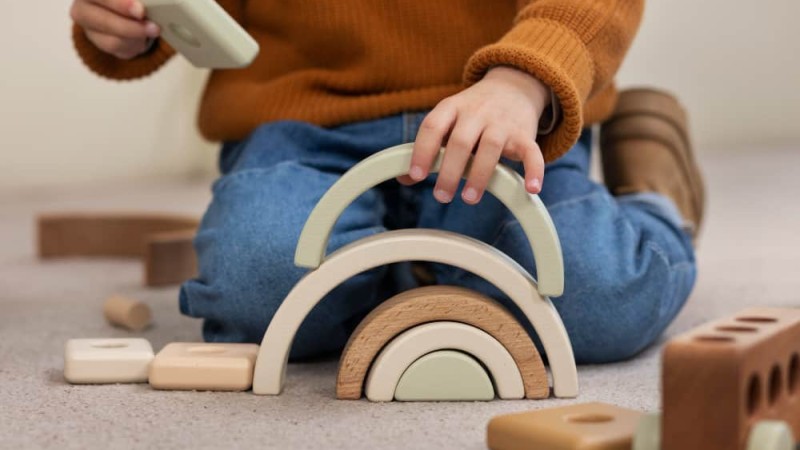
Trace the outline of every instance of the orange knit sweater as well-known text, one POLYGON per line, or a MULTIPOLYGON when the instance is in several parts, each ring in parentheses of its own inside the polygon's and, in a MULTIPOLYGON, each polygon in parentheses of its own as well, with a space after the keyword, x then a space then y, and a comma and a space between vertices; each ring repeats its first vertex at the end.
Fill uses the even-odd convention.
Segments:
MULTIPOLYGON (((214 70, 204 91, 199 116, 200 131, 210 140, 241 140, 263 122, 285 119, 301 120, 325 126, 372 119, 404 111, 433 108, 439 101, 476 82, 494 65, 509 65, 528 72, 550 86, 561 104, 562 117, 553 132, 538 138, 547 162, 565 153, 575 143, 583 126, 606 118, 614 107, 616 95, 612 80, 637 29, 643 9, 643 0, 290 0, 218 0, 221 5, 259 42, 262 51, 251 66, 241 70, 214 70)), ((163 41, 147 54, 126 62, 97 50, 76 25, 72 34, 78 53, 91 70, 105 77, 121 80, 144 77, 160 67, 176 53, 163 41)))

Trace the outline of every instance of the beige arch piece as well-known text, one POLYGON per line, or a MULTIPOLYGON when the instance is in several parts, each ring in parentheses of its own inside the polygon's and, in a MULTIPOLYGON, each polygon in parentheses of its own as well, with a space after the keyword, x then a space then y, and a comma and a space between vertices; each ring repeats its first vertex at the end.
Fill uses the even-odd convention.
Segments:
POLYGON ((315 305, 331 290, 352 276, 375 267, 402 261, 427 261, 453 265, 476 274, 494 285, 508 296, 520 309, 538 333, 549 359, 553 380, 554 394, 558 397, 575 397, 578 393, 578 378, 573 352, 561 318, 549 298, 540 295, 535 281, 528 272, 508 256, 487 244, 459 234, 437 230, 409 229, 376 234, 350 244, 331 254, 319 268, 306 274, 289 293, 273 318, 263 338, 256 364, 253 388, 253 393, 277 395, 282 389, 290 347, 297 331, 305 318, 315 305))
MULTIPOLYGON (((314 269, 322 263, 332 228, 340 215, 352 201, 371 188, 385 181, 406 174, 410 166, 413 144, 409 143, 396 146, 370 156, 349 170, 328 190, 312 211, 302 231, 295 253, 295 265, 314 269)), ((562 254, 558 236, 549 214, 538 196, 530 194, 525 190, 524 181, 516 172, 503 165, 498 165, 486 189, 502 202, 517 218, 531 245, 538 272, 538 288, 541 295, 556 297, 563 293, 564 283, 564 272, 562 254)), ((438 172, 445 152, 442 148, 431 172, 438 172)), ((464 174, 469 173, 469 165, 464 174)))
POLYGON ((502 344, 485 332, 475 327, 457 322, 433 322, 412 328, 392 340, 380 353, 373 363, 366 381, 365 390, 366 397, 371 401, 382 402, 392 401, 398 384, 406 369, 413 363, 425 355, 438 350, 458 350, 473 356, 487 368, 495 384, 497 395, 502 399, 521 399, 525 395, 522 378, 514 360, 502 344))

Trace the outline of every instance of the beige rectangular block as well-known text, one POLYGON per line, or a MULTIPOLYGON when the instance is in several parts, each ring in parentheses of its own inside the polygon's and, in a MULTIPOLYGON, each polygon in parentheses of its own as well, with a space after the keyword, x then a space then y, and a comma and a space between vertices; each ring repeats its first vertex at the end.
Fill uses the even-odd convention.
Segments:
POLYGON ((209 343, 170 343, 159 352, 151 364, 149 379, 150 385, 155 389, 188 390, 237 391, 249 389, 252 384, 254 367, 259 347, 255 344, 209 343))
POLYGON ((552 408, 499 416, 492 419, 488 425, 487 444, 491 450, 526 450, 531 449, 554 450, 630 450, 634 432, 642 415, 640 412, 601 403, 586 403, 556 408, 552 408))

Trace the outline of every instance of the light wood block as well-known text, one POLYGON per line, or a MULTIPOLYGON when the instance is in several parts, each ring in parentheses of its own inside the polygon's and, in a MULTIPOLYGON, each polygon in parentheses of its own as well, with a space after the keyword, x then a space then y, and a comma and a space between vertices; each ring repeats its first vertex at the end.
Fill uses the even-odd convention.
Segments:
POLYGON ((151 365, 149 381, 151 386, 156 389, 177 390, 239 391, 249 389, 252 383, 254 362, 258 351, 258 344, 208 343, 171 343, 164 347, 156 356, 151 365))
POLYGON ((488 447, 493 450, 527 450, 531 449, 554 450, 631 450, 633 434, 642 415, 640 412, 600 403, 588 403, 499 416, 492 419, 488 425, 487 440, 488 447))
POLYGON ((109 323, 133 331, 140 331, 150 325, 152 317, 150 308, 143 302, 133 299, 117 295, 109 298, 104 304, 103 310, 104 316, 109 323))
MULTIPOLYGON (((540 356, 529 335, 510 313, 497 302, 474 291, 454 286, 429 286, 403 292, 381 304, 366 317, 352 334, 341 356, 337 381, 337 397, 341 399, 360 399, 365 376, 371 365, 379 363, 378 352, 405 330, 409 330, 407 340, 426 331, 436 338, 427 342, 416 339, 417 344, 431 351, 446 348, 438 345, 440 339, 446 339, 448 344, 458 344, 458 340, 447 336, 447 332, 428 331, 431 327, 420 328, 427 323, 441 321, 459 322, 486 334, 500 344, 512 358, 522 379, 525 398, 547 398, 550 392, 547 374, 540 356), (411 333, 418 328, 422 330, 411 333)), ((487 341, 479 339, 481 336, 450 325, 446 330, 470 345, 455 347, 469 353, 471 349, 481 349, 486 353, 500 350, 495 346, 489 351, 487 341)), ((505 386, 513 386, 511 382, 498 384, 498 393, 501 398, 521 398, 515 387, 505 391, 505 386)), ((504 374, 511 374, 510 369, 501 369, 495 376, 495 381, 504 374)), ((508 367, 506 362, 497 362, 498 367, 508 367)), ((373 397, 378 398, 377 392, 373 390, 373 397)), ((481 360, 485 357, 472 353, 481 360)), ((386 399, 385 392, 380 398, 386 399)))
MULTIPOLYGON (((295 253, 295 264, 301 267, 316 268, 323 262, 331 231, 338 218, 348 205, 366 191, 383 182, 408 173, 414 143, 408 143, 386 149, 365 159, 345 173, 325 194, 311 213, 302 231, 295 253)), ((550 216, 540 198, 527 192, 524 185, 524 179, 508 167, 498 163, 487 187, 487 191, 491 193, 507 207, 518 220, 531 245, 538 273, 538 289, 542 296, 559 296, 563 293, 564 281, 563 259, 559 240, 550 216)), ((438 173, 444 154, 444 149, 441 149, 430 173, 438 173)), ((470 168, 468 164, 463 176, 469 177, 470 168)))
POLYGON ((197 269, 196 258, 192 243, 199 221, 193 217, 153 213, 76 213, 42 214, 38 219, 38 254, 43 259, 63 257, 142 257, 144 262, 144 283, 148 286, 160 286, 178 283, 195 276, 197 269))
POLYGON ((402 375, 394 393, 395 399, 399 401, 485 401, 494 399, 494 391, 491 380, 480 364, 473 358, 463 353, 449 350, 442 350, 430 353, 420 358, 410 365, 402 375))
POLYGON ((70 339, 65 346, 64 378, 70 383, 77 384, 139 383, 148 381, 148 369, 153 357, 153 350, 151 345, 146 339, 132 338, 119 338, 107 339, 100 338, 96 339, 70 339))
POLYGON ((197 265, 196 256, 193 245, 193 240, 196 234, 196 229, 189 229, 170 232, 159 233, 148 236, 144 256, 144 266, 145 286, 163 286, 181 283, 197 275, 197 265))
POLYGON ((694 448, 709 450, 745 450, 754 426, 766 420, 786 421, 794 436, 800 437, 800 309, 776 308, 750 308, 726 318, 708 323, 670 341, 664 350, 662 381, 663 403, 662 440, 664 450, 680 450, 694 448))
MULTIPOLYGON (((508 350, 496 339, 486 332, 474 326, 456 322, 436 321, 416 326, 402 333, 386 344, 372 363, 364 388, 366 396, 371 401, 390 401, 394 398, 401 379, 407 369, 416 361, 430 353, 448 349, 461 351, 472 356, 482 363, 490 372, 497 388, 498 396, 503 399, 522 399, 525 395, 525 389, 520 371, 508 350)), ((549 393, 546 374, 542 372, 539 381, 542 385, 544 397, 549 393)), ((491 398, 495 397, 493 390, 491 398)), ((532 344, 529 348, 535 349, 532 344)), ((352 347, 353 351, 359 350, 352 347)))
MULTIPOLYGON (((352 276, 372 268, 401 261, 430 261, 456 266, 482 277, 502 291, 516 304, 538 333, 549 359, 553 380, 555 397, 575 397, 578 393, 577 371, 570 341, 560 317, 552 302, 538 293, 536 283, 527 271, 503 253, 487 244, 465 236, 440 230, 410 229, 385 232, 365 238, 346 246, 331 254, 319 268, 306 274, 295 286, 278 309, 264 335, 256 366, 253 388, 254 393, 277 395, 282 389, 290 346, 299 327, 312 308, 331 290, 352 276)), ((521 354, 504 343, 505 337, 477 324, 480 315, 460 315, 459 310, 443 308, 435 316, 437 320, 451 320, 474 324, 488 332, 505 345, 517 362, 526 385, 526 396, 530 398, 546 397, 546 382, 539 381, 544 370, 538 355, 534 356, 534 347, 525 345, 525 351, 521 354)), ((341 398, 359 398, 366 370, 371 360, 364 362, 360 357, 355 368, 340 365, 340 373, 353 374, 337 381, 337 396, 341 398)), ((406 322, 395 334, 414 324, 406 322)), ((514 335, 521 339, 524 331, 514 335)))

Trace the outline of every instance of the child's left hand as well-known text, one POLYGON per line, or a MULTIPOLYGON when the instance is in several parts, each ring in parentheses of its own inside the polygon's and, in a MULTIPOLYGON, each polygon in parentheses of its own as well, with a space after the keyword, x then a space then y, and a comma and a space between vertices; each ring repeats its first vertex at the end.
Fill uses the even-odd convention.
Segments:
POLYGON ((397 178, 403 184, 413 184, 426 178, 441 146, 445 144, 445 154, 434 190, 434 196, 439 202, 449 203, 453 198, 473 149, 477 148, 467 182, 462 192, 462 199, 469 204, 475 204, 479 202, 501 156, 512 160, 523 161, 526 191, 536 194, 541 190, 544 171, 544 161, 540 149, 535 140, 540 117, 550 102, 550 89, 536 78, 515 68, 500 66, 489 70, 482 80, 459 93, 441 101, 423 120, 416 138, 409 175, 397 178))

